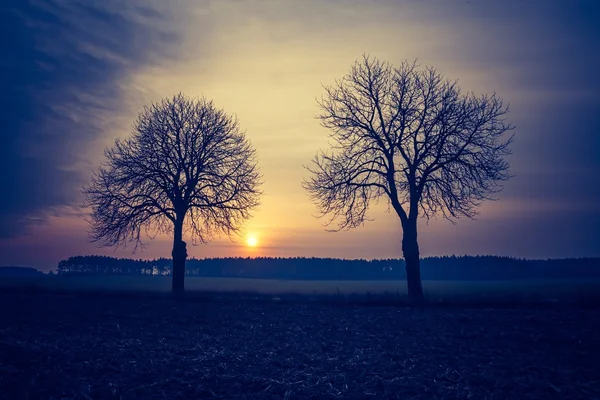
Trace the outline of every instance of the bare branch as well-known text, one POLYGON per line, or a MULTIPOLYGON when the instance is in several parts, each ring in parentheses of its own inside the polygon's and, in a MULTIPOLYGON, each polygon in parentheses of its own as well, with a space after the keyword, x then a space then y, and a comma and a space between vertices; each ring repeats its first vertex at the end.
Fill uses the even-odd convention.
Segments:
POLYGON ((114 146, 105 152, 106 160, 94 176, 90 185, 84 188, 86 205, 92 208, 91 239, 105 246, 123 245, 127 242, 142 244, 142 235, 161 233, 173 233, 174 226, 180 223, 184 231, 190 233, 194 241, 205 242, 222 233, 230 235, 238 231, 243 221, 249 218, 253 209, 259 204, 260 180, 255 151, 239 127, 238 121, 203 98, 191 99, 180 94, 145 107, 135 123, 132 135, 128 139, 115 141, 114 146))
POLYGON ((384 194, 403 222, 416 219, 418 215, 430 218, 439 215, 452 220, 461 216, 474 217, 480 203, 502 189, 501 183, 509 178, 507 157, 512 137, 505 134, 514 128, 506 121, 508 109, 496 95, 486 96, 462 95, 456 82, 446 80, 432 67, 421 68, 416 62, 403 64, 398 68, 364 55, 350 70, 346 76, 332 86, 325 86, 325 95, 319 102, 322 113, 317 117, 323 126, 330 129, 331 153, 321 153, 308 168, 312 175, 303 184, 323 216, 328 216, 327 225, 337 223, 337 229, 353 228, 363 223, 370 203, 384 194))

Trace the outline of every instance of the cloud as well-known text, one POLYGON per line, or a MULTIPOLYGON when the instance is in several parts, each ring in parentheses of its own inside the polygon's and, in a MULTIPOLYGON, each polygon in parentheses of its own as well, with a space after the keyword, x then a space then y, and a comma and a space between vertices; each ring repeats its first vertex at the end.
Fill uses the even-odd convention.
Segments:
POLYGON ((158 62, 172 51, 178 37, 162 24, 164 16, 154 9, 134 2, 106 1, 30 1, 13 0, 5 4, 0 22, 5 30, 2 59, 0 64, 1 72, 0 116, 4 122, 0 135, 0 190, 3 194, 0 198, 0 238, 24 233, 29 226, 40 223, 50 209, 79 202, 79 188, 88 172, 87 152, 103 132, 113 127, 110 118, 119 108, 122 98, 120 83, 125 76, 148 62, 158 62))
MULTIPOLYGON (((497 93, 511 104, 510 118, 517 128, 511 161, 514 178, 508 182, 497 203, 485 203, 478 221, 460 221, 455 227, 439 220, 421 228, 423 254, 479 252, 512 255, 597 255, 597 248, 590 238, 597 237, 600 213, 595 205, 599 196, 600 93, 600 26, 600 4, 594 1, 475 1, 451 0, 438 2, 377 0, 368 3, 356 0, 314 1, 192 1, 131 0, 26 2, 11 0, 1 23, 13 41, 3 44, 1 109, 5 127, 0 132, 0 191, 0 236, 12 237, 28 226, 37 229, 51 211, 60 216, 64 205, 77 205, 80 186, 99 163, 103 147, 115 137, 125 135, 141 105, 181 91, 193 96, 204 94, 229 113, 236 113, 257 149, 265 182, 263 205, 247 228, 267 232, 281 251, 276 254, 378 256, 398 255, 399 230, 394 216, 383 214, 384 203, 370 213, 376 220, 352 234, 326 234, 299 182, 307 175, 302 165, 308 163, 318 149, 327 146, 327 133, 314 118, 318 110, 315 101, 323 92, 321 86, 343 76, 355 59, 365 52, 397 64, 407 59, 434 66, 449 79, 458 79, 464 92, 497 93)), ((212 256, 222 251, 209 245, 190 250, 195 257, 212 256)), ((73 236, 85 238, 85 224, 77 224, 73 236)), ((146 253, 155 255, 169 246, 160 242, 146 253)), ((53 230, 44 228, 31 240, 41 240, 53 230)), ((38 246, 40 261, 46 250, 38 246)), ((78 241, 74 248, 89 249, 78 241)), ((47 223, 59 224, 53 216, 47 223)), ((17 247, 26 249, 26 240, 17 247)))

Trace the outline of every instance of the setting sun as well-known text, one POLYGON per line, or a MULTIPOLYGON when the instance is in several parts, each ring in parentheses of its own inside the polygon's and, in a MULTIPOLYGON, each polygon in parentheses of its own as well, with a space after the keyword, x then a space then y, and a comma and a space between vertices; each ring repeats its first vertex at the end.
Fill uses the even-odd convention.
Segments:
POLYGON ((258 240, 256 236, 254 235, 249 235, 246 240, 247 245, 250 247, 256 247, 258 243, 258 240))

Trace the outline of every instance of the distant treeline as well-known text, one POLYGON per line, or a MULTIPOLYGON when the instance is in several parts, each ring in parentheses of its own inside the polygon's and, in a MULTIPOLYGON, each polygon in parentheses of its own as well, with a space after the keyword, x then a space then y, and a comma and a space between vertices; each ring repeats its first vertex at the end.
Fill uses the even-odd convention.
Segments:
POLYGON ((8 266, 0 266, 0 278, 20 278, 43 277, 44 273, 34 268, 30 267, 8 266))
MULTIPOLYGON (((406 278, 403 260, 394 259, 372 260, 350 260, 326 258, 260 258, 226 258, 188 259, 186 265, 186 274, 190 276, 213 277, 231 277, 303 280, 393 280, 406 278)), ((421 262, 423 280, 492 280, 548 278, 555 279, 580 279, 593 278, 600 279, 600 258, 532 260, 492 256, 446 256, 424 258, 421 262)), ((98 256, 77 256, 61 261, 58 266, 58 274, 63 275, 73 274, 80 275, 170 275, 172 259, 139 260, 98 256)))

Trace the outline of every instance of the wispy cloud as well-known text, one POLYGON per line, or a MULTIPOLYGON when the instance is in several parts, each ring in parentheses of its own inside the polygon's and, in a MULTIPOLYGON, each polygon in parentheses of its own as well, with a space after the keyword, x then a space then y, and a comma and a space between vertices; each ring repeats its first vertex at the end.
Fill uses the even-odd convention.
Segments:
POLYGON ((177 41, 177 36, 165 24, 165 16, 150 6, 130 2, 126 4, 119 1, 25 1, 15 0, 5 4, 0 22, 5 30, 4 38, 11 38, 4 46, 1 65, 2 75, 1 114, 5 124, 0 134, 0 187, 4 194, 0 199, 0 236, 11 236, 23 233, 33 222, 37 223, 52 208, 77 203, 79 188, 89 171, 87 159, 89 148, 97 142, 102 133, 113 128, 122 102, 121 83, 126 76, 148 62, 156 63, 169 55, 177 41))

